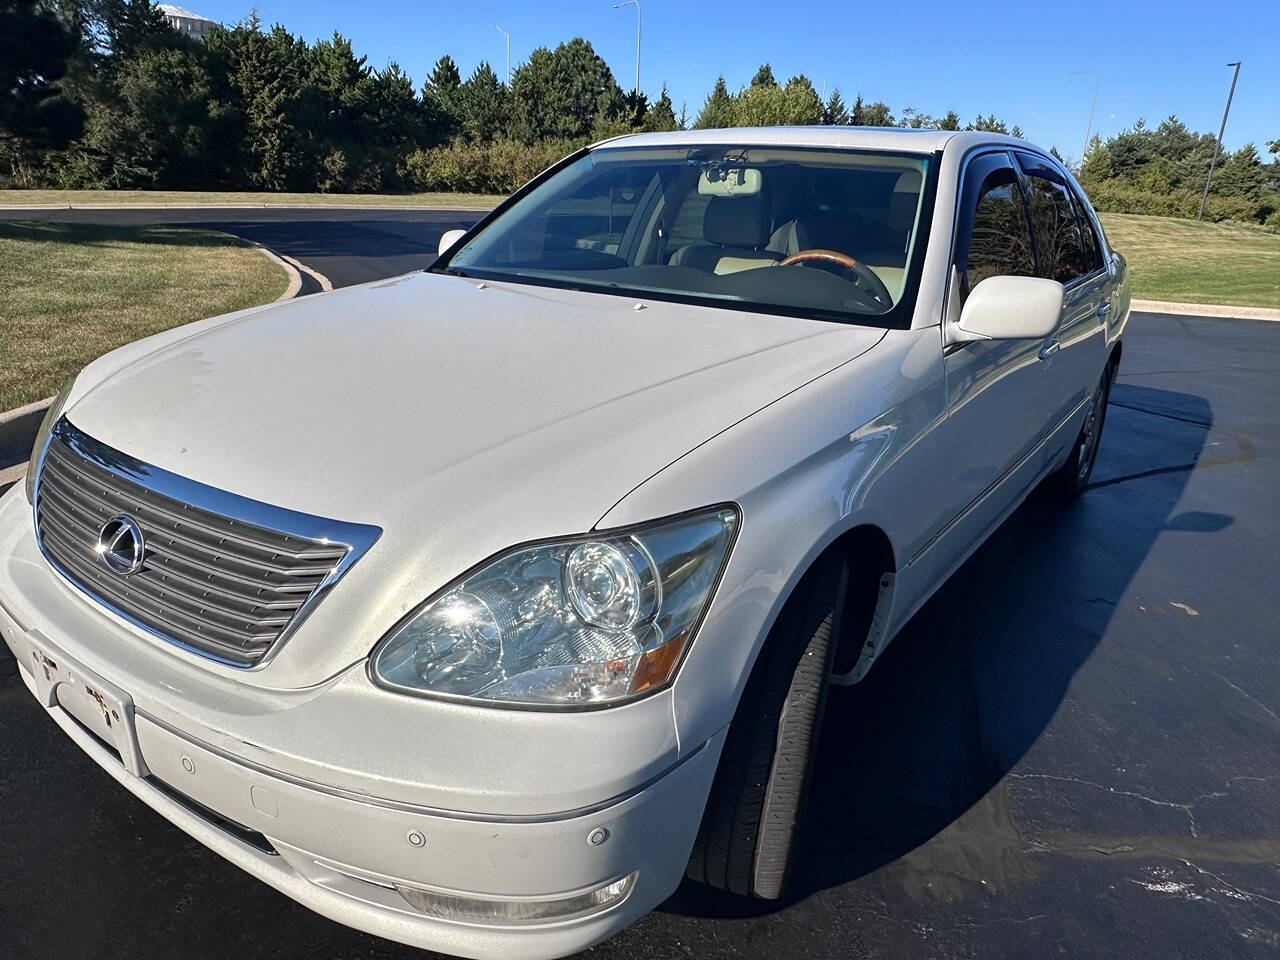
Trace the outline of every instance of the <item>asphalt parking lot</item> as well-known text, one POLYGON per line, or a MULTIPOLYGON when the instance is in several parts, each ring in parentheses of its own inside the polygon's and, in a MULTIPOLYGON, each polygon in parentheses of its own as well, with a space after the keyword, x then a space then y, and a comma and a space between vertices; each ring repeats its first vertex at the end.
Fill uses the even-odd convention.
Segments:
MULTIPOLYGON (((1132 318, 1092 488, 1066 510, 1037 498, 1022 507, 911 622, 862 684, 832 693, 796 889, 787 901, 752 910, 684 889, 653 914, 588 954, 598 958, 1036 958, 1044 956, 1158 958, 1276 957, 1280 947, 1280 323, 1140 315, 1132 318)), ((223 862, 132 798, 78 751, 28 696, 4 650, 0 674, 0 951, 13 958, 420 958, 425 954, 333 925, 223 862)), ((422 210, 422 218, 388 222, 363 211, 314 224, 258 219, 259 241, 317 267, 338 285, 410 270, 431 258, 439 232, 474 215, 422 210), (279 246, 289 236, 317 251, 307 256, 279 246), (360 261, 364 229, 380 235, 360 261)))
MULTIPOLYGON (((440 235, 449 229, 469 227, 482 215, 481 211, 420 209, 403 210, 366 207, 275 207, 121 208, 0 209, 0 220, 45 220, 112 225, 172 224, 195 225, 220 230, 266 246, 277 253, 295 259, 326 277, 335 288, 377 280, 425 267, 436 258, 440 235)), ((311 277, 304 277, 303 293, 316 292, 321 288, 311 277)))

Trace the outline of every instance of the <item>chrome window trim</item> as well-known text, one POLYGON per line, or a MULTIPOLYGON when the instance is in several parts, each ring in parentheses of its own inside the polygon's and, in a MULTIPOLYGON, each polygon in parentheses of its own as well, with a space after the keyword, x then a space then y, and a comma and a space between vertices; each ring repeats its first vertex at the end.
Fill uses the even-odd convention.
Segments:
POLYGON ((36 471, 35 494, 31 508, 36 542, 47 563, 72 587, 130 625, 169 644, 205 659, 242 671, 258 671, 269 664, 333 586, 378 540, 383 530, 379 526, 327 519, 258 501, 192 480, 140 461, 83 433, 63 415, 52 429, 45 447, 40 451, 36 471), (49 445, 56 438, 66 443, 75 453, 122 479, 182 503, 247 524, 345 547, 347 551, 330 572, 319 582, 260 659, 251 664, 239 664, 183 642, 145 623, 103 598, 76 579, 49 553, 39 535, 37 505, 40 500, 41 478, 49 445))

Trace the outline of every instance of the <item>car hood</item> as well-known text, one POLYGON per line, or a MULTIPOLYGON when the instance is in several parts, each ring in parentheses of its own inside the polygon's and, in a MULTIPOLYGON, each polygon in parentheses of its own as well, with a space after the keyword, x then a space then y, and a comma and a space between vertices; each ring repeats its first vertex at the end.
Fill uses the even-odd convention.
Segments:
MULTIPOLYGON (((420 273, 247 312, 158 338, 158 346, 138 345, 85 371, 102 379, 77 386, 66 415, 84 432, 147 463, 243 496, 332 519, 378 525, 384 534, 277 657, 271 668, 316 680, 368 653, 366 629, 377 635, 443 583, 500 549, 526 540, 587 531, 623 496, 694 447, 787 393, 867 350, 884 335, 880 330, 793 318, 420 273), (290 654, 332 617, 345 617, 350 647, 302 669, 290 654)), ((735 495, 729 477, 723 499, 735 495)))

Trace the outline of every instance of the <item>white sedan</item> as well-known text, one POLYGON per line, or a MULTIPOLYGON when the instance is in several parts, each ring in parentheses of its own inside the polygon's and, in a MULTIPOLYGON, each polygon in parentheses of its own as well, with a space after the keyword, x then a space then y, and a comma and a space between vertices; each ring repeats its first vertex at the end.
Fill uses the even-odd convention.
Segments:
MULTIPOLYGON (((140 800, 246 871, 331 919, 396 940, 468 957, 561 957, 613 934, 666 899, 685 878, 746 897, 778 898, 788 879, 828 686, 859 682, 906 620, 1040 483, 1069 499, 1089 482, 1129 306, 1125 267, 1073 177, 1052 156, 1021 140, 983 133, 797 127, 626 136, 577 152, 530 183, 463 236, 449 234, 428 271, 203 321, 129 345, 88 365, 57 398, 39 434, 27 483, 0 499, 0 629, 27 686, 70 738, 140 800)), ((235 913, 209 890, 205 910, 235 913)))

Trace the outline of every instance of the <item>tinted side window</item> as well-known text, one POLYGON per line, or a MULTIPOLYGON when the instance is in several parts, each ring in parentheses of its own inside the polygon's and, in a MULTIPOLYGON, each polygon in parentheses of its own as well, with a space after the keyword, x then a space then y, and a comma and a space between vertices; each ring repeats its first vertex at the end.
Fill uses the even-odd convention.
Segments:
POLYGON ((1072 188, 1071 192, 1082 234, 1085 258, 1090 272, 1101 267, 1102 263, 1101 245, 1098 238, 1093 221, 1088 214, 1086 205, 1077 186, 1072 188))
POLYGON ((1022 193, 1014 170, 1008 166, 1003 166, 986 175, 976 193, 965 256, 962 263, 963 289, 964 296, 982 280, 992 276, 1005 275, 1035 276, 1035 267, 1032 245, 1022 193))
POLYGON ((1068 189, 1058 174, 1046 165, 1032 159, 1020 157, 1030 190, 1030 208, 1033 227, 1039 276, 1067 283, 1091 271, 1094 265, 1086 252, 1080 224, 1076 217, 1068 189))
POLYGON ((546 210, 546 228, 545 249, 586 249, 615 254, 623 235, 651 178, 625 168, 619 168, 609 175, 588 183, 575 193, 550 205, 546 210))

